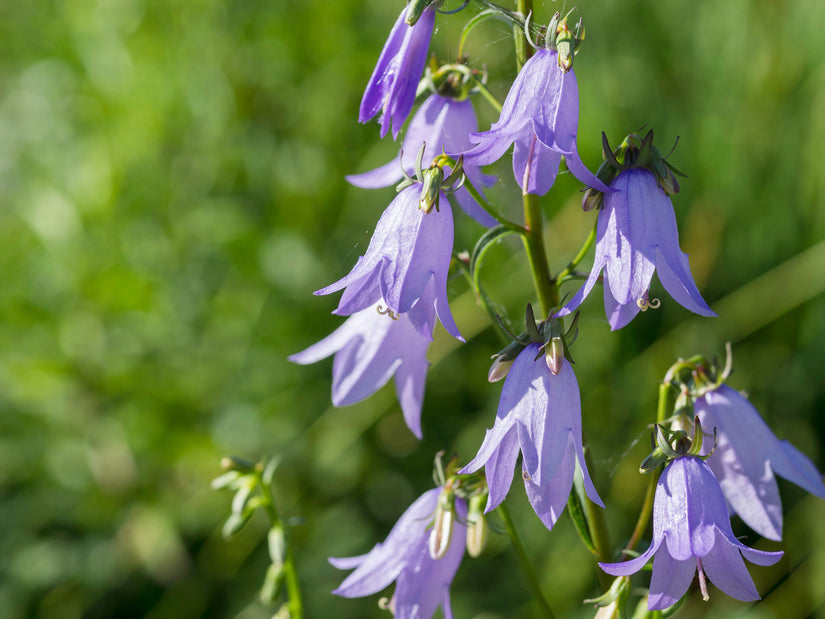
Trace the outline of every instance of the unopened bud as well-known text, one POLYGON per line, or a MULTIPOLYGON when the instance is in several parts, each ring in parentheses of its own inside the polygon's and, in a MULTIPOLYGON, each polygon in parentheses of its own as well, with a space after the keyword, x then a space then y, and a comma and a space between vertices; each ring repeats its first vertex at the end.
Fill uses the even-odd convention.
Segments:
POLYGON ((545 350, 545 358, 548 367, 552 375, 558 375, 562 368, 564 361, 564 345, 562 339, 559 337, 553 337, 545 350))
POLYGON ((422 188, 419 203, 419 208, 428 214, 435 208, 437 212, 439 208, 439 200, 442 183, 444 179, 443 169, 438 166, 433 166, 423 171, 422 188))
POLYGON ((468 523, 466 535, 466 546, 468 554, 474 558, 478 557, 483 551, 489 538, 489 526, 486 521, 484 513, 484 505, 488 493, 484 493, 475 495, 470 499, 468 513, 468 523))
POLYGON ((504 358, 500 357, 495 359, 488 373, 488 382, 496 382, 501 380, 506 377, 514 361, 514 359, 505 360, 504 358))
POLYGON ((221 468, 227 471, 237 471, 243 473, 249 473, 255 471, 255 464, 245 459, 234 456, 227 456, 222 458, 220 464, 221 468))
POLYGON ((603 204, 603 193, 589 187, 585 192, 582 202, 582 207, 583 211, 588 212, 592 210, 598 210, 602 208, 603 204))
POLYGON ((259 594, 260 601, 264 604, 272 604, 277 598, 283 586, 284 577, 283 566, 272 564, 267 569, 263 584, 259 594))
POLYGON ((659 186, 669 195, 673 195, 679 192, 680 186, 674 174, 670 168, 666 167, 666 173, 664 177, 659 177, 659 186))
POLYGON ((435 514, 433 527, 430 533, 429 542, 429 553, 432 559, 437 560, 442 558, 446 553, 449 548, 452 534, 454 519, 454 491, 450 488, 444 487, 439 496, 435 514))

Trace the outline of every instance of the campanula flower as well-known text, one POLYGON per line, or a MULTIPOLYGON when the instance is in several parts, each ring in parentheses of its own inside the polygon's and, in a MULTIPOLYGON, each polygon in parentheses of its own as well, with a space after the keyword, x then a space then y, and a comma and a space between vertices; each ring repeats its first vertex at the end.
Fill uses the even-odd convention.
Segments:
MULTIPOLYGON (((354 185, 363 188, 381 188, 397 183, 405 173, 411 177, 416 169, 416 160, 423 145, 425 145, 422 160, 427 163, 442 153, 457 153, 470 149, 469 135, 477 130, 477 120, 472 104, 468 99, 459 100, 433 93, 418 109, 407 129, 399 155, 388 163, 373 170, 361 174, 347 176, 347 180, 354 185)), ((495 219, 482 209, 466 190, 461 187, 454 196, 463 210, 481 224, 488 227, 496 225, 495 219)), ((481 191, 482 184, 488 184, 496 178, 482 174, 479 167, 465 164, 463 170, 470 182, 481 191)))
POLYGON ((665 289, 682 306, 700 315, 715 316, 699 292, 691 274, 687 256, 680 248, 674 210, 670 199, 657 183, 654 173, 642 168, 629 168, 620 172, 610 185, 612 192, 604 195, 604 206, 598 214, 596 245, 594 264, 586 282, 557 315, 563 316, 574 311, 591 291, 603 270, 604 305, 607 317, 612 329, 618 329, 629 323, 639 311, 649 306, 648 291, 655 270, 665 289))
POLYGON ((503 501, 509 491, 518 454, 522 453, 524 485, 528 498, 536 513, 548 529, 552 528, 567 503, 577 463, 581 469, 587 494, 593 502, 603 506, 590 477, 584 458, 582 440, 580 394, 576 378, 570 363, 563 363, 557 374, 552 374, 538 344, 532 342, 523 349, 514 360, 505 380, 494 426, 488 430, 477 455, 461 472, 472 473, 484 466, 489 492, 486 512, 491 511, 503 501))
POLYGON ((426 62, 430 40, 433 32, 436 12, 432 6, 427 6, 414 25, 408 25, 405 21, 407 6, 403 9, 394 25, 381 53, 365 90, 360 106, 359 121, 364 123, 380 113, 381 137, 385 136, 392 124, 393 138, 397 136, 411 109, 415 98, 417 88, 426 62))
POLYGON ((742 394, 727 385, 723 385, 697 399, 694 403, 696 414, 707 431, 714 428, 717 432, 717 447, 707 462, 716 477, 729 504, 745 523, 762 536, 779 541, 782 536, 782 508, 775 475, 785 478, 818 497, 825 498, 825 488, 822 477, 813 464, 805 455, 787 441, 780 441, 772 432, 756 410, 742 394))
POLYGON ((406 423, 415 436, 421 439, 421 413, 428 362, 426 356, 435 320, 432 293, 429 289, 420 302, 405 314, 397 315, 386 309, 386 303, 382 300, 352 315, 333 333, 305 350, 288 358, 295 363, 310 364, 334 354, 332 392, 332 402, 336 407, 353 404, 370 396, 394 376, 396 391, 406 423), (422 335, 418 329, 430 334, 428 338, 422 335))
POLYGON ((440 605, 445 618, 452 619, 449 589, 465 551, 467 505, 465 499, 455 498, 456 516, 453 520, 453 531, 449 546, 441 559, 432 558, 429 545, 433 521, 441 490, 436 488, 426 492, 410 506, 397 522, 383 544, 378 544, 367 554, 349 558, 329 558, 330 563, 340 569, 355 569, 333 593, 347 598, 367 596, 379 592, 395 581, 396 587, 389 605, 396 619, 429 619, 440 605))
POLYGON ((698 457, 682 456, 671 461, 662 473, 656 488, 653 511, 653 540, 647 551, 638 557, 621 563, 599 563, 600 567, 609 574, 616 576, 628 576, 642 569, 650 558, 654 558, 648 605, 648 610, 661 610, 675 604, 687 591, 697 571, 703 596, 707 600, 706 576, 721 590, 732 597, 744 601, 752 601, 760 598, 741 556, 758 565, 770 565, 778 561, 782 553, 755 550, 740 543, 732 533, 726 503, 721 489, 708 464, 698 457))
MULTIPOLYGON (((399 192, 380 218, 365 255, 361 256, 349 274, 331 285, 319 290, 314 294, 326 294, 345 289, 335 313, 341 315, 351 315, 373 305, 382 297, 390 310, 397 314, 406 314, 420 300, 433 306, 439 319, 447 331, 460 340, 464 341, 456 326, 448 304, 446 286, 453 245, 453 216, 447 200, 442 194, 442 208, 428 211, 419 208, 421 184, 413 184, 399 192), (432 286, 432 296, 426 296, 427 286, 432 286)), ((418 332, 428 338, 433 330, 418 323, 418 332)))
POLYGON ((563 71, 559 66, 557 50, 539 49, 525 64, 513 84, 507 96, 498 121, 487 131, 470 135, 470 141, 478 145, 465 153, 465 164, 480 165, 494 163, 514 142, 513 169, 516 180, 524 193, 545 194, 553 184, 563 155, 570 170, 582 183, 608 193, 608 188, 584 166, 577 152, 578 100, 577 82, 573 70, 563 71))

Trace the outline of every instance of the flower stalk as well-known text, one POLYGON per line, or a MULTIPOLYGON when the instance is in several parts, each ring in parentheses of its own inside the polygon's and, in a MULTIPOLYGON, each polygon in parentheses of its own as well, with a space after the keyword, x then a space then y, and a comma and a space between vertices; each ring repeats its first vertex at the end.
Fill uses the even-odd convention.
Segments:
POLYGON ((523 544, 507 507, 504 502, 499 505, 498 509, 504 522, 506 530, 523 569, 533 590, 540 608, 545 619, 556 619, 542 591, 541 587, 529 561, 523 544))

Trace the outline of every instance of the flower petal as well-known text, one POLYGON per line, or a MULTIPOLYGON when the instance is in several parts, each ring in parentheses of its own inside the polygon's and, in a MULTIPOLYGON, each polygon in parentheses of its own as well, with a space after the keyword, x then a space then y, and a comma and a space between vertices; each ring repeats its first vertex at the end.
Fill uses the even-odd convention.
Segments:
POLYGON ((566 506, 572 487, 575 468, 575 449, 572 444, 573 438, 571 434, 568 441, 568 447, 560 465, 553 476, 539 485, 530 480, 525 471, 524 482, 526 494, 536 514, 547 528, 551 530, 566 506))
POLYGON ((692 557, 682 560, 673 558, 669 553, 662 549, 654 558, 648 605, 649 610, 662 610, 675 604, 687 592, 696 571, 696 559, 692 557))
POLYGON ((733 545, 720 533, 718 542, 714 547, 712 551, 702 558, 703 569, 715 586, 728 595, 742 601, 753 601, 760 598, 737 547, 733 545))

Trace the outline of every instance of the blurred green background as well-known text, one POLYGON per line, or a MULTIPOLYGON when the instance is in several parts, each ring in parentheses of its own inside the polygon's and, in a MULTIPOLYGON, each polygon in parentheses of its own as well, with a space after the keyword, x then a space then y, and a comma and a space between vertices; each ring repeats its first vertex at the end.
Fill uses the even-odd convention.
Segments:
MULTIPOLYGON (((429 354, 433 364, 423 414, 424 440, 418 443, 405 428, 391 386, 359 405, 335 410, 329 404, 331 362, 296 367, 285 360, 342 323, 330 314, 338 299, 310 293, 344 275, 362 252, 393 189, 365 191, 347 185, 343 177, 389 160, 398 146, 356 120, 361 92, 402 1, 33 0, 0 5, 0 616, 63 619, 116 617, 257 619, 272 616, 255 598, 267 564, 262 514, 230 544, 219 536, 231 495, 209 490, 221 456, 230 453, 253 459, 280 454, 275 497, 288 518, 309 617, 382 617, 377 597, 347 601, 329 594, 345 575, 326 564, 326 557, 360 554, 382 539, 407 505, 430 486, 432 456, 441 448, 471 458, 493 418, 501 387, 485 383, 489 357, 500 345, 461 277, 450 282, 453 312, 469 343, 460 346, 440 329, 429 354)), ((668 299, 618 333, 609 333, 598 292, 585 305, 575 355, 596 482, 606 503, 615 546, 628 536, 647 481, 635 472, 649 445, 644 427, 654 416, 656 383, 677 355, 722 354, 725 340, 734 345, 734 387, 745 390, 773 428, 825 468, 825 208, 821 149, 825 141, 825 4, 817 0, 729 0, 725 2, 580 0, 588 35, 576 64, 581 104, 579 146, 584 162, 596 169, 603 129, 614 143, 646 124, 664 152, 681 136, 671 162, 689 175, 674 203, 695 279, 720 318, 699 319, 668 299)), ((780 481, 786 512, 784 559, 774 567, 751 569, 764 601, 758 605, 734 604, 714 588, 709 605, 692 596, 682 616, 825 617, 825 504, 780 481)), ((551 602, 560 617, 591 617, 595 611, 579 602, 597 593, 594 567, 565 517, 549 535, 531 512, 516 482, 512 508, 551 602)), ((465 560, 452 587, 455 616, 488 619, 537 616, 528 588, 504 537, 495 535, 481 560, 465 560)), ((577 183, 562 177, 544 201, 553 269, 563 266, 591 227, 594 215, 581 213, 577 183)), ((533 292, 518 245, 503 243, 484 267, 487 286, 510 318, 518 321, 533 292)), ((491 21, 472 33, 467 46, 474 67, 489 69, 491 89, 503 99, 513 75, 512 45, 505 25, 491 21)), ((475 6, 456 16, 439 16, 434 48, 444 60, 455 60, 458 33, 475 6)), ((490 194, 503 211, 517 218, 520 202, 506 161, 490 194)), ((470 248, 481 229, 459 214, 456 249, 470 248)), ((735 532, 762 549, 777 549, 734 520, 735 532)), ((537 1, 535 21, 547 21, 559 4, 537 1)), ((482 99, 475 101, 483 129, 496 117, 482 99)))

